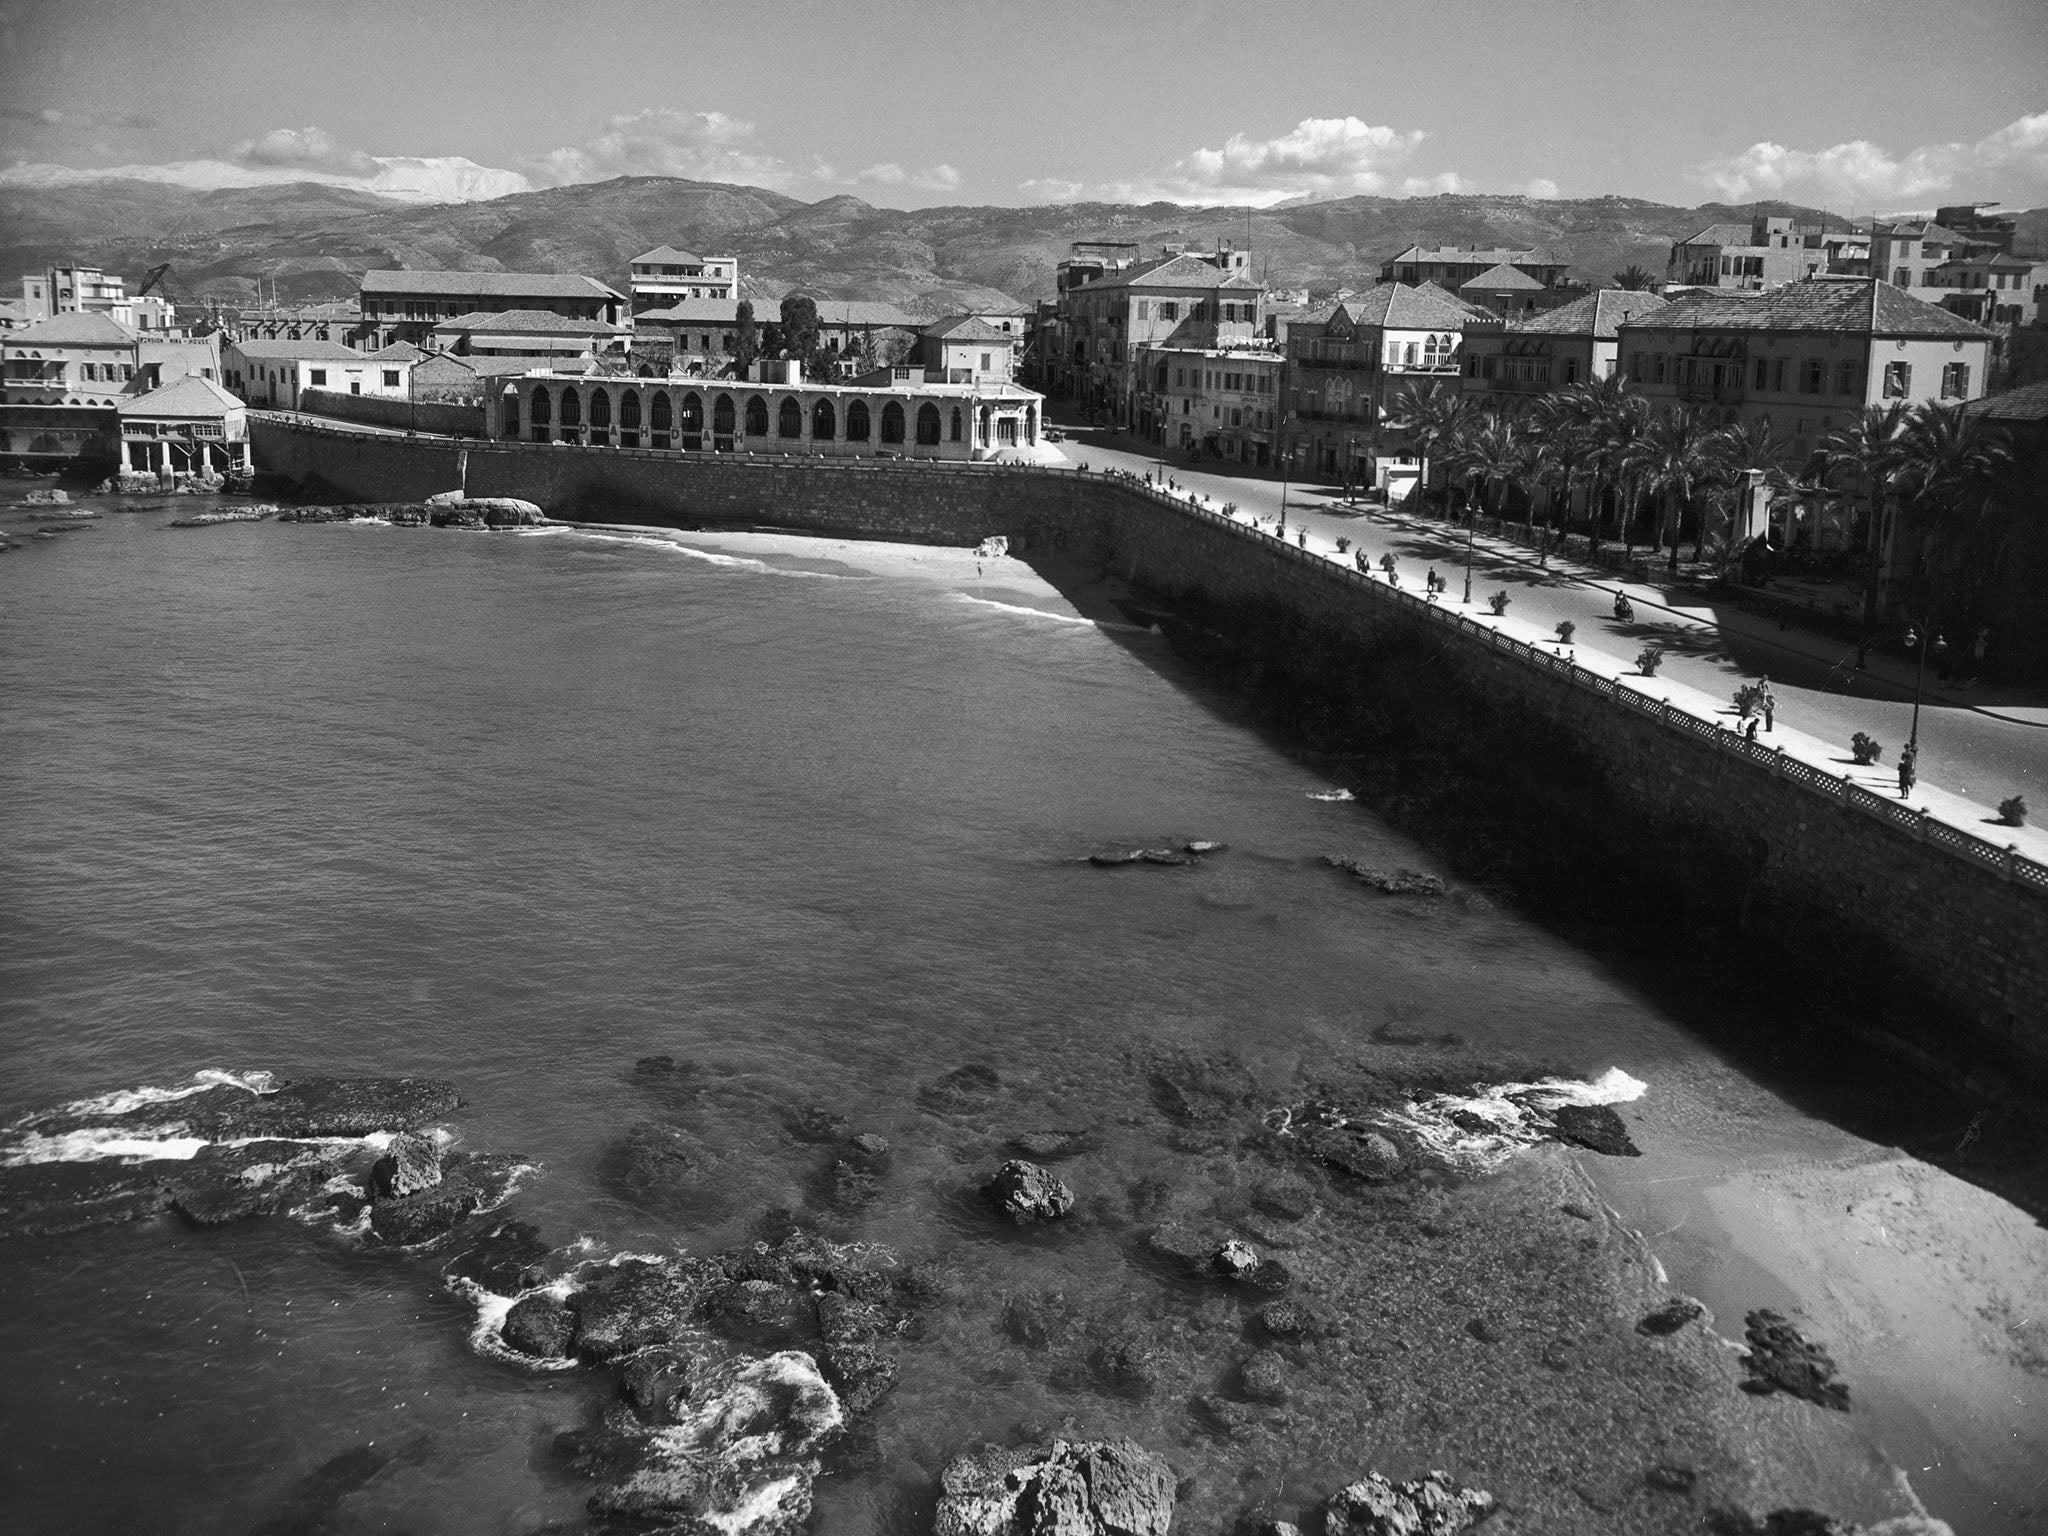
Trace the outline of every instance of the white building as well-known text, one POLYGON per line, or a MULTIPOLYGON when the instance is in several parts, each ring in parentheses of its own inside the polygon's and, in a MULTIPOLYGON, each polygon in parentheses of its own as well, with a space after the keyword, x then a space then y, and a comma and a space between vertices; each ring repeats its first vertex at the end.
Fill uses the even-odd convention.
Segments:
POLYGON ((407 398, 412 361, 410 357, 367 355, 339 343, 310 340, 247 340, 227 342, 222 360, 228 387, 248 404, 274 409, 299 410, 301 395, 306 390, 407 398))
POLYGON ((630 264, 631 311, 636 315, 647 309, 669 308, 688 299, 738 300, 738 264, 735 256, 702 257, 664 245, 633 258, 630 264))

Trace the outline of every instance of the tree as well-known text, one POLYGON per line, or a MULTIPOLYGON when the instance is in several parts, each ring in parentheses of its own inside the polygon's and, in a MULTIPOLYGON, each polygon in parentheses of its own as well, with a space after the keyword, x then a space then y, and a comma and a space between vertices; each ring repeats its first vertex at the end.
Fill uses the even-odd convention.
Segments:
POLYGON ((806 377, 815 379, 823 376, 820 364, 819 319, 815 301, 806 295, 792 294, 782 298, 780 312, 783 344, 789 355, 803 362, 806 377))
POLYGON ((1653 275, 1637 264, 1631 263, 1628 267, 1612 275, 1614 285, 1620 289, 1634 291, 1647 291, 1653 288, 1655 281, 1653 275))
POLYGON ((1662 496, 1670 540, 1669 569, 1675 576, 1679 560, 1681 527, 1687 514, 1693 511, 1697 496, 1715 473, 1711 440, 1714 430, 1697 407, 1683 404, 1654 416, 1633 455, 1647 489, 1662 496))
POLYGON ((1541 559, 1546 559, 1550 548, 1568 524, 1572 494, 1595 444, 1584 398, 1588 386, 1576 384, 1544 394, 1533 403, 1527 422, 1535 435, 1531 465, 1535 480, 1551 489, 1549 527, 1541 559))
POLYGON ((760 354, 760 340, 752 301, 743 299, 737 304, 735 317, 736 329, 735 360, 736 372, 744 378, 753 362, 760 354))
POLYGON ((1493 482, 1512 483, 1528 470, 1532 442, 1504 412, 1489 411, 1461 435, 1453 451, 1454 462, 1476 489, 1474 516, 1484 509, 1486 493, 1493 482))
POLYGON ((1419 511, 1425 499, 1432 465, 1456 438, 1467 415, 1467 404, 1461 393, 1432 382, 1402 395, 1388 413, 1385 424, 1391 430, 1404 436, 1420 460, 1417 503, 1419 511))
POLYGON ((1954 590, 1954 575, 1974 587, 1996 555, 2001 531, 1988 516, 1992 492, 2016 462, 2006 432, 1980 417, 1967 415, 1961 408, 1927 401, 1913 408, 1904 419, 1893 483, 1905 494, 1920 539, 1938 612, 1945 597, 1952 612, 1967 595, 1954 590))
POLYGON ((1863 526, 1864 564, 1863 620, 1867 629, 1878 622, 1884 549, 1885 508, 1890 478, 1901 462, 1901 437, 1906 415, 1904 402, 1867 405, 1852 424, 1829 433, 1822 443, 1831 467, 1845 465, 1852 468, 1868 502, 1863 526))
MULTIPOLYGON (((1603 485, 1611 485, 1615 492, 1618 536, 1630 547, 1638 450, 1649 429, 1652 412, 1646 400, 1630 388, 1619 372, 1589 385, 1582 400, 1592 428, 1593 447, 1589 455, 1589 466, 1596 479, 1596 494, 1603 485)), ((1596 548, 1599 519, 1596 509, 1595 522, 1596 548)))

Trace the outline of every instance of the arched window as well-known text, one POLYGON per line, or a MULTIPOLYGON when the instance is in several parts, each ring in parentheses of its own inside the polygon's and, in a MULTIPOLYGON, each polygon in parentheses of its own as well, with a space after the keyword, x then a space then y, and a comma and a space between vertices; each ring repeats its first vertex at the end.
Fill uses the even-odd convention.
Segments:
POLYGON ((856 399, 848 407, 847 414, 846 437, 849 442, 868 442, 871 436, 870 408, 866 400, 856 399))
POLYGON ((801 405, 794 397, 785 397, 781 404, 778 413, 777 434, 780 439, 800 439, 802 435, 803 417, 801 405))
POLYGON ((957 405, 952 408, 950 415, 950 421, 949 440, 953 442, 962 442, 963 428, 963 417, 961 409, 957 405))
POLYGON ((552 419, 550 392, 544 385, 533 389, 530 399, 529 412, 531 423, 537 427, 544 427, 550 424, 552 419))
POLYGON ((1038 441, 1038 422, 1035 404, 1027 404, 1025 418, 1025 441, 1027 445, 1035 445, 1038 441))
POLYGON ((917 416, 916 439, 919 444, 925 446, 937 446, 941 439, 941 418, 937 407, 929 401, 919 407, 917 416))
POLYGON ((765 400, 758 395, 748 398, 745 409, 745 434, 752 437, 765 437, 768 433, 768 412, 765 400))
POLYGON ((735 409, 732 399, 729 395, 722 394, 715 400, 713 416, 714 436, 729 437, 733 434, 735 426, 735 409))
POLYGON ((519 403, 516 390, 507 389, 501 398, 501 435, 507 438, 516 438, 519 434, 519 403))
POLYGON ((641 424, 642 413, 640 396, 636 390, 629 389, 624 394, 620 402, 619 425, 624 429, 637 429, 641 424))
POLYGON ((600 388, 593 390, 589 404, 589 421, 592 428, 603 429, 610 428, 612 413, 609 393, 600 388))
POLYGON ((905 412, 901 403, 893 400, 885 404, 881 415, 880 439, 883 443, 900 444, 905 440, 905 412))
POLYGON ((637 376, 643 378, 650 378, 654 377, 654 372, 651 366, 643 364, 637 369, 637 376))
POLYGON ((812 415, 812 438, 821 441, 833 441, 836 436, 836 412, 830 399, 822 397, 814 404, 812 415))
POLYGON ((652 430, 659 433, 667 433, 672 429, 673 419, 671 399, 666 391, 658 391, 652 397, 650 414, 652 430))
POLYGON ((991 415, 991 408, 984 404, 979 411, 977 441, 980 446, 987 446, 989 442, 991 415))
POLYGON ((703 430, 703 411, 701 399, 695 392, 688 392, 681 399, 681 431, 692 434, 699 433, 703 430))
POLYGON ((574 387, 564 386, 561 393, 560 410, 560 422, 563 428, 580 427, 582 420, 580 399, 574 387))

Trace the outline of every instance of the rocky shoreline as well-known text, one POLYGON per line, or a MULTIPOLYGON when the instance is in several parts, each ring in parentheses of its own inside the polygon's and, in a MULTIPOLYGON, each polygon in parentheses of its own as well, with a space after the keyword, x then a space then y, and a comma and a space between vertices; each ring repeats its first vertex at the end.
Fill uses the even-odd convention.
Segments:
MULTIPOLYGON (((1332 1072, 1277 1106, 1236 1062, 1173 1058, 1127 1065, 1168 1145, 1213 1172, 1232 1166, 1238 1198, 1194 1206, 1175 1187, 1098 1188, 1089 1176, 1102 1140, 1094 1127, 1014 1127, 1004 1158, 968 1183, 985 1244, 1112 1230, 1159 1304, 1146 1315, 1089 1315, 1057 1293, 969 1285, 947 1252, 906 1256, 809 1226, 801 1212, 764 1213, 758 1239, 711 1254, 591 1254, 584 1243, 558 1248, 504 1210, 527 1166, 461 1148, 455 1085, 422 1079, 229 1077, 114 1095, 29 1116, 0 1136, 0 1236, 18 1238, 166 1215, 200 1228, 271 1216, 331 1230, 342 1249, 386 1250, 476 1307, 475 1348, 511 1369, 582 1372, 593 1389, 553 1445, 559 1470, 586 1485, 590 1530, 789 1535, 811 1518, 819 1478, 862 1474, 870 1433, 931 1338, 985 1328, 988 1355, 1040 1372, 1076 1411, 1062 1424, 1018 1424, 1006 1444, 957 1443, 914 1525, 947 1536, 1146 1536, 1179 1528, 1370 1533, 1600 1529, 1848 1533, 1859 1528, 1771 1500, 1847 1451, 1850 1401, 1823 1349, 1773 1313, 1751 1314, 1746 1354, 1729 1348, 1700 1304, 1665 1290, 1641 1240, 1600 1209, 1573 1157, 1634 1151, 1619 1111, 1643 1086, 1614 1072, 1592 1083, 1394 1051, 1383 1067, 1332 1072), (1449 1440, 1493 1467, 1483 1488, 1438 1471, 1400 1481, 1401 1462, 1362 1466, 1402 1443, 1449 1440), (1318 1490, 1258 1480, 1237 1492, 1208 1468, 1282 1465, 1309 1446, 1357 1471, 1318 1490), (1115 1430, 1123 1405, 1155 1415, 1180 1402, 1182 1431, 1148 1444, 1115 1430)), ((893 1166, 890 1142, 818 1106, 798 1106, 786 1129, 819 1159, 819 1219, 853 1218, 893 1166)), ((683 1210, 716 1166, 666 1115, 627 1127, 608 1155, 619 1190, 649 1210, 683 1210)), ((918 1104, 938 1117, 999 1112, 1006 1088, 998 1069, 970 1061, 921 1085, 918 1104)), ((626 1076, 660 1105, 688 1094, 693 1064, 652 1056, 626 1076)), ((1931 1536, 1947 1527, 1905 1509, 1863 1530, 1931 1536)))

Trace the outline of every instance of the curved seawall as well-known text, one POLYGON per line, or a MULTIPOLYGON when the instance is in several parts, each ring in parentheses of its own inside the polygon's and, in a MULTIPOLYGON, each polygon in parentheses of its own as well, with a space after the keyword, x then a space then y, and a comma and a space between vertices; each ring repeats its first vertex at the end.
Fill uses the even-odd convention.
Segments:
POLYGON ((552 516, 667 525, 760 524, 832 535, 962 545, 1001 533, 1025 556, 1056 550, 1140 587, 1180 617, 1179 637, 1301 740, 1347 751, 1397 739, 1425 779, 1455 780, 1524 831, 1574 832, 1586 882, 1630 881, 1629 897, 1664 911, 1673 964, 1717 954, 1769 986, 1786 977, 1812 988, 1842 1023, 1976 1088, 2005 1091, 2010 1068, 2048 1078, 2048 869, 1950 817, 1913 809, 1843 778, 1826 757, 1747 744, 1677 689, 1564 657, 1235 522, 1114 477, 998 466, 732 457, 686 459, 660 452, 408 437, 348 431, 252 412, 251 429, 258 466, 351 501, 408 501, 446 490, 533 500, 552 516))

